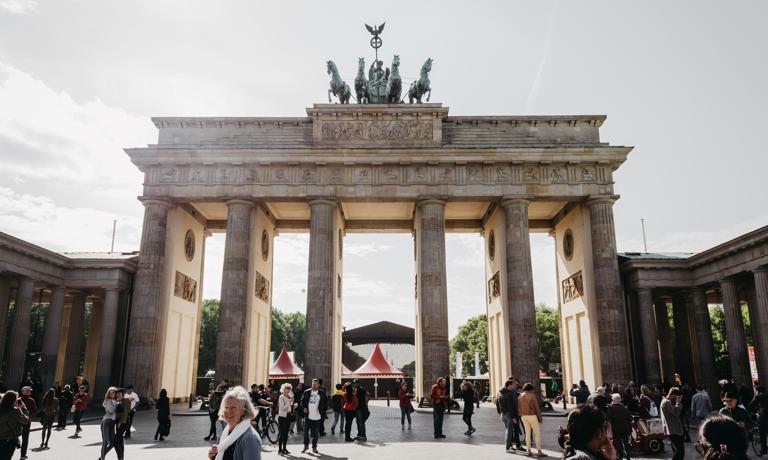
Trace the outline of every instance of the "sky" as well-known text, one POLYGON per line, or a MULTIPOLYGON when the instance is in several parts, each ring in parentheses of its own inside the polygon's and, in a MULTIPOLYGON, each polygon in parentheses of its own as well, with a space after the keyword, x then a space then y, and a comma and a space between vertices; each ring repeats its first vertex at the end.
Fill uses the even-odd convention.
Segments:
MULTIPOLYGON (((614 207, 618 251, 640 251, 643 247, 640 219, 645 219, 649 252, 697 252, 768 224, 767 158, 762 125, 768 101, 766 1, 612 1, 386 2, 301 2, 138 0, 0 0, 0 230, 55 251, 108 251, 113 219, 118 219, 116 251, 138 250, 143 209, 136 197, 141 194, 142 176, 121 149, 157 142, 150 116, 302 116, 312 103, 325 101, 328 81, 324 61, 334 59, 347 82, 353 81, 359 55, 371 60, 370 36, 362 24, 386 23, 380 52, 386 62, 399 53, 403 79, 412 80, 427 57, 433 57, 432 100, 448 106, 452 115, 505 115, 607 114, 601 134, 603 141, 635 148, 615 175, 615 191, 622 196, 614 207)), ((350 234, 345 241, 344 323, 348 328, 386 319, 409 325, 414 323, 412 236, 350 234)), ((484 312, 482 238, 475 234, 450 234, 446 237, 450 334, 468 318, 484 312)), ((282 234, 275 240, 274 306, 287 311, 305 310, 308 235, 282 234)), ((553 243, 547 235, 531 234, 535 302, 556 306, 553 243)), ((220 289, 223 234, 208 238, 204 297, 217 297, 220 289)))

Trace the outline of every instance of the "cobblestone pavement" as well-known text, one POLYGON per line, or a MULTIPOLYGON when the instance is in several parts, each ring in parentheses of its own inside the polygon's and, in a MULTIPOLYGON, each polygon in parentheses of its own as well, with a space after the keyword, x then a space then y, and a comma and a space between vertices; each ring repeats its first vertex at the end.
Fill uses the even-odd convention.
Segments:
MULTIPOLYGON (((387 407, 378 401, 371 408, 371 416, 367 424, 368 442, 345 443, 342 436, 330 434, 330 423, 326 422, 327 435, 320 438, 319 448, 320 454, 300 454, 303 445, 302 434, 290 435, 288 449, 292 454, 286 458, 305 459, 391 459, 404 460, 429 458, 474 460, 496 458, 516 458, 520 460, 526 457, 505 453, 503 448, 504 430, 493 405, 484 405, 476 411, 472 421, 478 431, 470 437, 463 435, 466 428, 459 413, 445 416, 444 431, 448 438, 440 440, 433 440, 431 413, 413 413, 413 430, 401 430, 400 415, 398 407, 387 407)), ((183 416, 178 414, 189 412, 185 405, 171 408, 176 415, 172 419, 171 435, 163 442, 154 442, 153 437, 156 427, 155 412, 143 411, 136 414, 132 439, 126 441, 126 459, 159 460, 183 460, 206 459, 209 443, 201 439, 208 432, 208 416, 183 416)), ((29 460, 70 460, 97 459, 100 451, 100 435, 98 421, 94 420, 85 424, 80 438, 72 439, 73 427, 69 426, 65 431, 54 431, 47 450, 32 449, 29 454, 29 460)), ((561 458, 555 437, 558 426, 565 423, 564 417, 545 417, 542 432, 544 450, 550 457, 561 458)), ((277 448, 264 439, 263 459, 278 459, 277 448)), ((32 431, 30 438, 30 447, 40 446, 40 431, 32 431)), ((696 458, 692 444, 686 444, 686 459, 696 458)), ((672 457, 668 444, 667 449, 662 458, 672 457)), ((115 459, 116 455, 113 450, 106 458, 115 459)), ((19 459, 18 449, 13 459, 19 459)), ((35 422, 33 428, 40 427, 39 423, 35 422)))

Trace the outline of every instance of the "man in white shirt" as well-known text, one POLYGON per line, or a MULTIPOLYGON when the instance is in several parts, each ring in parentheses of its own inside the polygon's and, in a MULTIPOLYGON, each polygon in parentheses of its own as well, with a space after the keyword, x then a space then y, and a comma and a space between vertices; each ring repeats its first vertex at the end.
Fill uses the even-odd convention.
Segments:
POLYGON ((323 417, 327 410, 327 398, 324 392, 320 390, 319 379, 313 379, 311 387, 304 392, 301 399, 301 404, 305 418, 304 433, 304 448, 302 453, 304 453, 309 449, 310 433, 311 433, 313 453, 318 453, 317 445, 319 432, 323 417))
POLYGON ((131 400, 131 406, 129 415, 127 423, 125 429, 125 433, 124 438, 129 439, 131 438, 131 431, 133 419, 138 405, 140 401, 140 397, 138 395, 134 390, 133 386, 131 384, 126 388, 125 397, 126 398, 131 400))

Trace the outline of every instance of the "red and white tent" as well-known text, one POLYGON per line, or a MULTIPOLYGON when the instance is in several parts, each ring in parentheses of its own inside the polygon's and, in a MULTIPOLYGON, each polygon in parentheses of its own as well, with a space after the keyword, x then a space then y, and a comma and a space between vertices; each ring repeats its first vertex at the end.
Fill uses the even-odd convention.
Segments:
POLYGON ((290 356, 285 346, 278 357, 272 365, 269 371, 269 379, 293 379, 302 377, 304 374, 303 370, 297 366, 290 356))
POLYGON ((355 376, 355 375, 347 366, 342 363, 341 366, 341 374, 342 378, 351 378, 355 376))
POLYGON ((369 359, 353 373, 356 377, 367 378, 403 378, 405 374, 389 363, 381 350, 380 345, 376 343, 369 359))

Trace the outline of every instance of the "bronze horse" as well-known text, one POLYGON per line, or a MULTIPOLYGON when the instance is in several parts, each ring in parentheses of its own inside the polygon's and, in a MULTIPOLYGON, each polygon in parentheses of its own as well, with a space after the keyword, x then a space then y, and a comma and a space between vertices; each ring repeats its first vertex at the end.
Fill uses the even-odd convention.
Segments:
POLYGON ((428 77, 429 72, 431 71, 432 59, 428 57, 421 69, 420 78, 412 83, 409 89, 408 95, 409 99, 409 103, 413 103, 414 99, 419 103, 421 103, 422 95, 427 94, 426 102, 429 102, 431 95, 430 81, 428 77))
POLYGON ((357 98, 358 104, 369 103, 368 89, 367 84, 367 80, 365 76, 365 65, 364 58, 359 58, 358 71, 357 75, 354 82, 355 90, 357 98))
POLYGON ((328 97, 329 103, 332 102, 331 98, 331 94, 339 98, 339 103, 344 104, 348 104, 351 96, 351 91, 347 83, 342 80, 334 62, 329 60, 327 63, 327 73, 331 75, 330 88, 328 91, 328 97))
POLYGON ((386 87, 386 103, 391 104, 396 104, 401 102, 402 82, 399 72, 399 63, 400 65, 399 55, 394 55, 391 72, 386 87))

